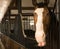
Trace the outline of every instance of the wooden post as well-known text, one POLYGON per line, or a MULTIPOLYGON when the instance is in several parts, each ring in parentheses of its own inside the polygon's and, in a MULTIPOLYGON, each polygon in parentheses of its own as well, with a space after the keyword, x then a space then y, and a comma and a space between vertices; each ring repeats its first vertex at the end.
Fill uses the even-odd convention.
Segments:
POLYGON ((59 10, 59 49, 60 49, 60 0, 58 0, 59 10))

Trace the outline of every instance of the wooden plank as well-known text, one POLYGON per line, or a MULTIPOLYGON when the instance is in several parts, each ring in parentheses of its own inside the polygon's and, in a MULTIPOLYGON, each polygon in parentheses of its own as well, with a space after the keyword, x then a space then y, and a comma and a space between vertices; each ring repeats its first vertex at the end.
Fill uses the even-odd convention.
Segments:
POLYGON ((32 7, 22 7, 22 10, 34 10, 36 8, 32 7))
POLYGON ((33 16, 33 13, 22 13, 22 16, 33 16))
MULTIPOLYGON (((20 15, 25 16, 33 16, 33 13, 23 13, 20 15)), ((10 16, 18 16, 18 14, 10 14, 10 16)), ((9 14, 5 15, 8 16, 9 16, 9 14)))
MULTIPOLYGON (((21 7, 22 10, 34 10, 36 8, 32 7, 21 7)), ((9 7, 10 10, 17 10, 17 7, 9 7)), ((53 9, 53 7, 48 7, 49 9, 53 9)))

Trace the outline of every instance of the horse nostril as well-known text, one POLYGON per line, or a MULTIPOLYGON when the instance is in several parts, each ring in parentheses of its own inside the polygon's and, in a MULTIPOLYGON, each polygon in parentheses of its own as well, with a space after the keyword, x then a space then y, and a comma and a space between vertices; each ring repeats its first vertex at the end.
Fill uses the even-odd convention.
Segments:
POLYGON ((41 42, 37 44, 39 45, 37 46, 42 47, 46 45, 46 42, 41 42))

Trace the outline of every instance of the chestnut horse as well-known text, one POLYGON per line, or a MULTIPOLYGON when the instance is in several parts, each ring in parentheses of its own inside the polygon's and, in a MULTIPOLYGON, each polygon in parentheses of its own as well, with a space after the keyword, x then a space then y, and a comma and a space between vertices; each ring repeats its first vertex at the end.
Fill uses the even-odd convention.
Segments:
MULTIPOLYGON (((52 43, 52 42, 56 42, 54 43, 56 46, 57 44, 55 44, 57 42, 56 40, 58 40, 58 22, 55 15, 53 12, 51 12, 51 10, 48 9, 48 7, 46 7, 45 5, 40 3, 40 5, 35 9, 35 11, 34 11, 34 22, 35 22, 35 25, 36 27, 35 28, 36 28, 36 31, 35 31, 35 38, 38 44, 38 46, 43 47, 43 46, 46 46, 48 44, 48 41, 49 43, 51 42, 52 43), (52 40, 54 40, 52 41, 52 40), (50 41, 51 40, 51 41, 50 41), (50 41, 50 42, 49 41, 50 41)), ((50 45, 50 44, 49 45, 50 45)))

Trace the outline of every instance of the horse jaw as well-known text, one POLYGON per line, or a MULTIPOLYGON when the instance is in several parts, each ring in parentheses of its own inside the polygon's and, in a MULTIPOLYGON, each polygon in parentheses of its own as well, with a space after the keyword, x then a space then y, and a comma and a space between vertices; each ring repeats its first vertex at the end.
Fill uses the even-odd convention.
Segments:
POLYGON ((46 45, 45 39, 45 35, 43 27, 43 14, 44 8, 38 8, 35 10, 35 14, 36 12, 38 16, 37 17, 36 27, 35 38, 38 44, 38 46, 40 46, 41 47, 46 45))

